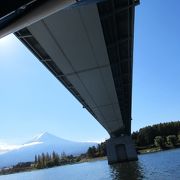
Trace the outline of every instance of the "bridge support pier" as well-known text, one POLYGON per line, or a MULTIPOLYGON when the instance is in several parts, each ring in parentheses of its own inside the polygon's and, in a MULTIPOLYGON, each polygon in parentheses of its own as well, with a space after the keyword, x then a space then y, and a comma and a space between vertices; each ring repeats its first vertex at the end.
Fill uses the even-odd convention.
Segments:
POLYGON ((113 137, 106 141, 107 156, 108 160, 108 164, 112 164, 120 162, 131 161, 138 160, 136 151, 134 145, 134 144, 130 136, 125 135, 125 136, 116 137, 116 138, 113 137))

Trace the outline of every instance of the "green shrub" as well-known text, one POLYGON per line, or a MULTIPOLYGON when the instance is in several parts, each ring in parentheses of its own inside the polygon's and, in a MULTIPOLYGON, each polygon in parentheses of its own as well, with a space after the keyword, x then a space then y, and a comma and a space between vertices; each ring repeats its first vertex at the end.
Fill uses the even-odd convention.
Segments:
POLYGON ((176 135, 170 135, 166 137, 168 144, 173 145, 171 146, 175 146, 177 142, 177 138, 176 135))
POLYGON ((154 140, 154 142, 155 146, 160 147, 162 150, 165 146, 165 141, 163 137, 161 136, 156 136, 154 140))

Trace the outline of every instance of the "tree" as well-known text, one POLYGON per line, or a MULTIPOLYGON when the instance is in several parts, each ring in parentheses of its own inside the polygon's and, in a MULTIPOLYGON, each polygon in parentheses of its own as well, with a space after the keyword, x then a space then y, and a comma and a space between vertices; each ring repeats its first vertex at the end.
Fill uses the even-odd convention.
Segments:
POLYGON ((179 143, 180 141, 180 131, 179 131, 177 136, 178 140, 179 143))
POLYGON ((96 156, 97 151, 95 146, 92 146, 92 149, 93 157, 97 157, 96 156))
POLYGON ((45 158, 47 162, 51 161, 51 157, 48 152, 47 154, 46 152, 46 157, 45 158))
POLYGON ((94 153, 93 152, 92 147, 89 147, 87 153, 88 157, 90 158, 94 157, 94 153))
POLYGON ((45 154, 43 152, 41 156, 42 162, 42 166, 45 167, 46 165, 46 161, 45 154))
POLYGON ((52 160, 55 166, 59 165, 59 163, 60 159, 58 154, 53 151, 52 156, 52 160))
POLYGON ((136 146, 139 144, 139 140, 138 142, 139 138, 138 140, 139 132, 137 131, 135 132, 133 132, 131 136, 136 146))
POLYGON ((161 136, 156 136, 154 140, 154 142, 155 146, 160 147, 162 150, 165 146, 165 141, 163 137, 161 136))
POLYGON ((37 155, 35 155, 35 164, 39 163, 38 162, 37 155))
POLYGON ((64 159, 66 158, 66 153, 64 152, 61 153, 61 158, 64 159))
POLYGON ((178 140, 180 143, 180 134, 178 134, 178 140))
POLYGON ((177 144, 177 139, 176 135, 169 135, 168 137, 167 135, 167 140, 168 144, 173 145, 171 146, 175 146, 176 142, 177 144))
POLYGON ((42 166, 42 162, 41 158, 42 160, 41 155, 38 155, 37 162, 37 166, 35 167, 40 168, 44 167, 42 166))

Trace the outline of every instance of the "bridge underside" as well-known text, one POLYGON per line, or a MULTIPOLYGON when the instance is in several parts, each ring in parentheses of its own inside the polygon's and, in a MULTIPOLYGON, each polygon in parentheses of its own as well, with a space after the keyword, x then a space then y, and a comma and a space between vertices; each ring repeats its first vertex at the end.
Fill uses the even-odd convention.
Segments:
POLYGON ((113 0, 109 0, 94 4, 89 4, 86 6, 72 7, 62 10, 15 33, 15 34, 38 58, 65 86, 97 120, 109 133, 112 136, 118 136, 121 134, 130 134, 131 128, 131 104, 132 82, 132 69, 133 47, 134 19, 134 7, 135 5, 133 0, 129 1, 125 0, 119 1, 113 0))
MULTIPOLYGON (((133 143, 122 135, 130 135, 131 131, 131 112, 132 90, 132 77, 133 55, 134 19, 134 11, 137 0, 105 0, 97 3, 88 3, 88 5, 71 6, 55 13, 15 32, 15 34, 55 76, 79 101, 109 133, 111 138, 108 142, 109 152, 114 152, 113 154, 109 153, 109 157, 112 157, 112 162, 121 161, 121 157, 117 154, 123 154, 123 148, 127 148, 127 144, 133 143)), ((130 157, 135 151, 129 156, 126 154, 126 160, 134 159, 130 157)), ((133 155, 135 160, 137 155, 133 155)))

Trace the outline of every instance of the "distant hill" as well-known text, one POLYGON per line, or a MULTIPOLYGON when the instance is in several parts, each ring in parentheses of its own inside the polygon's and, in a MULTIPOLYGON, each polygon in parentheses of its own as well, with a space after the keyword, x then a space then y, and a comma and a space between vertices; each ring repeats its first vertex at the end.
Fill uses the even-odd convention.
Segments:
POLYGON ((9 166, 14 165, 20 162, 34 161, 34 156, 43 153, 51 153, 54 151, 60 154, 64 152, 68 155, 72 154, 73 155, 78 155, 87 151, 90 146, 96 146, 97 144, 98 143, 77 142, 66 140, 58 137, 46 132, 34 138, 30 141, 24 144, 13 150, 11 150, 2 154, 0 154, 0 168, 9 166))

